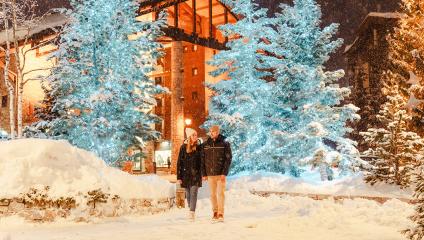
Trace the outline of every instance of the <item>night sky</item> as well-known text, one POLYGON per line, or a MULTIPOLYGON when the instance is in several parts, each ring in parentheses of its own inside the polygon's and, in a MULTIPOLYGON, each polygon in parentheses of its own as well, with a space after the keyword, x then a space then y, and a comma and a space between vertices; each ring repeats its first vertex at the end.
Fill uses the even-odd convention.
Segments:
MULTIPOLYGON (((356 36, 355 33, 360 24, 369 12, 376 11, 385 12, 398 11, 400 0, 318 0, 318 3, 322 6, 323 18, 323 25, 327 25, 331 23, 340 23, 340 29, 337 37, 344 39, 344 46, 339 49, 337 53, 334 54, 327 65, 330 70, 339 69, 341 68, 346 69, 347 63, 343 53, 345 45, 352 43, 356 36)), ((269 9, 271 14, 276 11, 278 11, 278 7, 280 3, 291 3, 293 0, 254 0, 260 5, 269 9)), ((69 7, 68 0, 39 0, 40 9, 47 9, 60 7, 64 6, 69 7)))
MULTIPOLYGON (((356 36, 356 31, 361 23, 368 13, 373 11, 386 12, 398 11, 399 9, 400 0, 318 0, 318 3, 322 6, 323 18, 323 25, 328 25, 331 23, 340 23, 339 34, 336 36, 344 39, 344 45, 332 57, 327 65, 330 70, 340 69, 341 68, 346 69, 347 62, 343 54, 346 45, 351 44, 354 40, 356 36)), ((270 13, 277 11, 280 3, 291 3, 293 0, 254 0, 263 7, 270 9, 270 13)))

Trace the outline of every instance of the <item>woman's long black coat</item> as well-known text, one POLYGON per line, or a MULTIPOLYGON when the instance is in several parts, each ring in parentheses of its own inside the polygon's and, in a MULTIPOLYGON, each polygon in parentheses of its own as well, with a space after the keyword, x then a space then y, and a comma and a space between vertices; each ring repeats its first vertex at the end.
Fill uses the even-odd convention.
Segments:
POLYGON ((186 188, 194 186, 202 187, 201 166, 201 144, 197 145, 196 151, 189 153, 186 152, 187 145, 185 142, 180 148, 178 160, 177 165, 177 179, 182 181, 181 187, 186 188))

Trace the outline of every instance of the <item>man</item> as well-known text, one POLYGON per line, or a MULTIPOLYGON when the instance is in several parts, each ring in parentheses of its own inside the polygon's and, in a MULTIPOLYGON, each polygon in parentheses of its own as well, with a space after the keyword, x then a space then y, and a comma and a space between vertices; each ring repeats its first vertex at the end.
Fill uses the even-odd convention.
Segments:
POLYGON ((170 157, 168 157, 167 160, 167 165, 169 171, 171 164, 170 157))
POLYGON ((232 158, 230 144, 226 141, 224 136, 220 134, 220 127, 215 125, 210 128, 210 136, 204 144, 203 146, 202 159, 202 175, 204 181, 208 181, 211 193, 210 199, 212 204, 213 216, 214 221, 224 221, 224 211, 225 193, 226 177, 228 174, 232 158))

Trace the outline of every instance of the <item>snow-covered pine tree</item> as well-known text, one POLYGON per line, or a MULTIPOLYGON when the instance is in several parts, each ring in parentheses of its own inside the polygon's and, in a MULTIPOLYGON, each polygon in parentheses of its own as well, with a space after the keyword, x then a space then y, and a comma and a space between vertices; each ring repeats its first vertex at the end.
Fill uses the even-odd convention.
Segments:
POLYGON ((328 178, 333 178, 330 166, 337 166, 344 172, 359 160, 359 154, 355 146, 355 142, 345 137, 351 130, 347 125, 348 121, 358 119, 357 109, 354 105, 342 103, 350 93, 349 89, 340 87, 338 81, 344 74, 343 70, 333 71, 326 71, 324 65, 328 60, 331 53, 341 46, 342 39, 332 40, 338 29, 338 24, 332 24, 323 28, 321 20, 322 14, 319 6, 315 0, 295 0, 293 6, 281 4, 281 13, 277 15, 276 34, 270 35, 270 39, 274 48, 273 52, 277 57, 273 58, 272 65, 275 69, 275 85, 272 89, 273 103, 273 131, 276 135, 274 144, 275 148, 272 154, 281 158, 289 165, 299 167, 303 164, 320 166, 322 174, 323 165, 327 167, 328 178))
POLYGON ((210 102, 210 109, 208 118, 204 125, 206 127, 216 124, 221 126, 222 132, 231 144, 233 151, 233 161, 231 173, 243 171, 270 170, 276 170, 280 165, 276 164, 277 160, 269 152, 272 147, 270 139, 271 132, 267 125, 271 113, 267 112, 271 91, 271 86, 264 79, 271 74, 263 69, 269 69, 266 51, 271 49, 266 39, 272 32, 272 19, 267 17, 267 10, 259 8, 252 0, 225 0, 224 2, 230 6, 235 14, 240 15, 241 19, 234 24, 228 24, 220 27, 225 36, 229 37, 228 50, 223 50, 216 54, 209 64, 217 68, 209 74, 215 77, 222 77, 222 80, 214 84, 208 84, 209 88, 215 93, 210 102))
POLYGON ((57 111, 53 111, 53 107, 56 101, 57 97, 57 92, 53 91, 52 87, 56 86, 58 84, 57 79, 55 80, 50 79, 49 83, 47 82, 42 83, 42 87, 44 94, 44 98, 40 106, 37 106, 35 110, 35 116, 38 121, 24 128, 24 137, 41 138, 48 138, 51 134, 50 135, 51 122, 55 119, 60 117, 57 111))
MULTIPOLYGON (((402 15, 399 21, 399 25, 389 39, 390 47, 390 51, 389 53, 390 59, 394 65, 392 72, 398 74, 399 84, 401 93, 405 97, 415 96, 419 99, 424 99, 424 38, 422 37, 424 34, 424 2, 420 0, 402 0, 402 15), (408 82, 411 77, 415 77, 418 83, 411 87, 408 82)), ((424 135, 423 126, 424 128, 424 104, 419 104, 411 108, 413 112, 410 122, 411 130, 418 133, 422 136, 424 135)))
POLYGON ((388 101, 384 104, 377 117, 382 127, 380 128, 371 128, 361 134, 371 147, 362 154, 369 157, 367 166, 364 170, 365 174, 365 181, 373 184, 377 182, 384 182, 392 184, 396 184, 402 187, 410 186, 411 181, 411 177, 413 170, 417 165, 422 157, 424 146, 424 140, 415 133, 407 130, 407 124, 411 117, 404 108, 406 103, 405 97, 400 93, 397 76, 388 71, 386 74, 387 79, 384 93, 387 97, 388 101))
POLYGON ((154 95, 165 91, 160 87, 156 86, 147 74, 153 70, 159 55, 159 44, 156 40, 164 23, 163 19, 155 22, 136 20, 137 1, 123 0, 93 0, 79 1, 73 0, 72 5, 73 11, 70 17, 71 21, 61 37, 59 48, 55 56, 58 60, 57 67, 53 69, 50 78, 52 93, 57 98, 52 108, 59 116, 51 122, 52 126, 50 134, 55 137, 69 140, 74 145, 94 152, 108 163, 112 163, 120 157, 135 140, 134 136, 139 136, 145 140, 156 138, 159 134, 149 126, 159 118, 150 112, 155 103, 154 95))
POLYGON ((405 230, 401 232, 405 234, 408 239, 413 240, 422 240, 424 237, 424 168, 422 162, 420 166, 417 170, 414 176, 415 178, 414 182, 416 183, 414 193, 414 197, 416 201, 414 205, 415 205, 415 212, 410 218, 415 224, 415 226, 411 228, 405 230))

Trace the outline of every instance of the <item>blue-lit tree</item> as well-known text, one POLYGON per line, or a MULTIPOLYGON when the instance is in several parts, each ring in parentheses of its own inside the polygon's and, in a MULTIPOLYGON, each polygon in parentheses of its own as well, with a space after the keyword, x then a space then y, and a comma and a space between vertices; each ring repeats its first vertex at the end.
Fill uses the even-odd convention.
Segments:
POLYGON ((164 23, 163 19, 155 22, 136 20, 137 1, 125 0, 88 0, 84 1, 72 1, 73 11, 70 16, 71 21, 61 37, 59 48, 55 56, 58 61, 57 67, 53 70, 50 79, 52 95, 56 98, 52 110, 60 116, 51 122, 50 135, 68 140, 74 145, 94 152, 108 163, 112 163, 122 155, 133 142, 135 136, 139 136, 146 140, 156 138, 159 133, 151 129, 151 124, 158 120, 157 116, 150 113, 155 103, 154 95, 161 93, 165 90, 157 86, 147 75, 153 70, 158 56, 160 56, 159 45, 155 40, 161 33, 160 29, 164 23))
POLYGON ((225 3, 232 7, 232 12, 243 17, 237 23, 221 26, 224 35, 229 37, 228 50, 224 50, 215 55, 210 64, 217 68, 209 74, 215 77, 222 77, 222 81, 207 86, 216 94, 211 98, 209 116, 204 126, 207 127, 213 124, 220 125, 223 133, 231 144, 233 152, 233 163, 231 169, 231 173, 243 171, 266 170, 275 169, 275 161, 269 153, 271 147, 270 143, 269 118, 271 114, 267 106, 271 96, 271 85, 264 80, 271 73, 264 70, 270 68, 266 65, 268 56, 263 52, 271 49, 264 36, 272 32, 272 19, 268 18, 266 9, 261 9, 250 0, 226 0, 225 3))
POLYGON ((315 0, 295 0, 293 6, 281 5, 281 13, 277 15, 276 34, 269 35, 276 57, 272 59, 272 64, 275 68, 275 87, 272 88, 274 121, 273 125, 275 137, 275 149, 273 153, 280 158, 287 165, 294 166, 293 171, 301 170, 295 166, 309 166, 318 167, 324 179, 333 177, 331 166, 338 166, 342 171, 347 169, 360 158, 354 142, 345 136, 351 130, 346 123, 359 117, 356 113, 357 108, 350 104, 344 104, 343 101, 350 93, 349 89, 340 87, 338 81, 344 74, 343 70, 335 71, 327 71, 324 66, 330 56, 342 43, 342 39, 332 40, 338 28, 337 23, 321 28, 321 10, 315 0))

